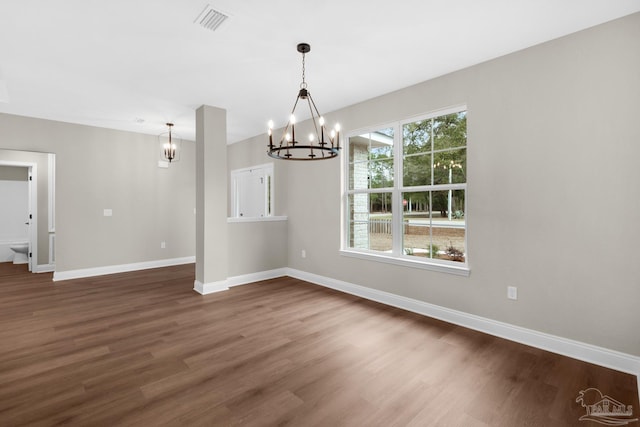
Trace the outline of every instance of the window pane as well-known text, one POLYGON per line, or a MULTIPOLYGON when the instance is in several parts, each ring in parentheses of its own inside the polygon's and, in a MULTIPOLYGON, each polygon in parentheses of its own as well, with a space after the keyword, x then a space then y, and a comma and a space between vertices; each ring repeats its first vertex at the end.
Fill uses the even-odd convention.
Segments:
POLYGON ((464 190, 451 190, 453 191, 419 192, 403 192, 403 253, 407 255, 464 262, 466 254, 465 241, 464 190), (451 203, 451 219, 449 219, 449 203, 451 203), (431 203, 432 209, 428 209, 431 203))
POLYGON ((393 128, 384 128, 376 131, 355 136, 349 138, 349 189, 384 188, 393 186, 393 128))
POLYGON ((390 129, 386 129, 373 133, 369 134, 370 140, 370 158, 373 160, 381 158, 393 158, 393 130, 391 127, 390 129))
POLYGON ((349 164, 349 189, 365 189, 369 188, 368 162, 356 162, 349 164))
POLYGON ((466 112, 460 112, 438 117, 433 119, 433 138, 434 150, 437 150, 447 148, 466 146, 466 112))
POLYGON ((429 207, 430 203, 429 196, 429 192, 405 192, 403 196, 403 254, 408 255, 430 258, 434 258, 435 253, 432 254, 430 230, 430 211, 429 207))
POLYGON ((393 154, 393 128, 388 128, 355 136, 349 137, 349 161, 354 162, 379 159, 384 158, 392 158, 393 154))
POLYGON ((403 185, 406 186, 431 185, 431 164, 432 154, 419 154, 405 157, 403 163, 403 185))
POLYGON ((432 199, 433 211, 432 216, 434 220, 441 219, 448 221, 460 221, 464 222, 464 190, 447 190, 443 191, 436 191, 432 193, 432 199))
POLYGON ((393 159, 385 159, 381 160, 373 161, 369 163, 369 182, 370 188, 384 188, 393 187, 393 159))
POLYGON ((440 258, 453 261, 464 262, 466 254, 465 241, 465 190, 451 190, 449 191, 437 191, 432 193, 432 202, 433 206, 432 221, 432 243, 438 247, 441 253, 440 258))
POLYGON ((384 193, 375 193, 355 194, 349 195, 348 199, 349 209, 349 228, 348 232, 349 242, 349 247, 353 248, 377 250, 380 251, 392 251, 392 212, 391 193, 384 193))
POLYGON ((434 184, 441 184, 462 183, 466 183, 466 148, 434 153, 433 159, 434 175, 434 184))
POLYGON ((403 154, 408 155, 412 154, 430 152, 431 150, 431 137, 432 119, 431 119, 405 124, 403 127, 403 154))
POLYGON ((432 245, 438 249, 438 254, 437 258, 447 260, 459 262, 465 262, 466 251, 465 248, 465 232, 464 225, 452 223, 446 223, 442 226, 436 225, 442 223, 441 221, 435 221, 431 231, 432 235, 432 245))

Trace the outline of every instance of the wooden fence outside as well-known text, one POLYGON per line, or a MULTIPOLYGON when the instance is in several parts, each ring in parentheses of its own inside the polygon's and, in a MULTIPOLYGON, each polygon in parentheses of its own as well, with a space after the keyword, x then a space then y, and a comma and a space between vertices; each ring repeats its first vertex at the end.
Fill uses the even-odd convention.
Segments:
MULTIPOLYGON (((372 219, 368 221, 369 225, 369 233, 384 234, 392 234, 392 219, 372 219)), ((403 234, 420 235, 425 235, 429 234, 429 226, 425 224, 426 225, 409 225, 406 221, 403 225, 403 234)))

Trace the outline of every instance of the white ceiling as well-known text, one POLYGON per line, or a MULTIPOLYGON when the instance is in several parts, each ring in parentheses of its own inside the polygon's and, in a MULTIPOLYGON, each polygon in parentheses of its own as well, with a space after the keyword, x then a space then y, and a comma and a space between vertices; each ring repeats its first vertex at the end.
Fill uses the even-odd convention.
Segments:
POLYGON ((284 126, 301 82, 301 55, 295 50, 298 42, 310 42, 312 49, 307 56, 307 83, 321 112, 327 112, 589 27, 640 11, 639 0, 398 0, 271 0, 0 0, 0 112, 152 134, 163 133, 167 120, 175 123, 174 131, 187 139, 195 139, 195 111, 202 103, 227 109, 229 143, 265 132, 268 119, 284 126), (214 33, 196 25, 194 21, 207 4, 231 16, 214 33))

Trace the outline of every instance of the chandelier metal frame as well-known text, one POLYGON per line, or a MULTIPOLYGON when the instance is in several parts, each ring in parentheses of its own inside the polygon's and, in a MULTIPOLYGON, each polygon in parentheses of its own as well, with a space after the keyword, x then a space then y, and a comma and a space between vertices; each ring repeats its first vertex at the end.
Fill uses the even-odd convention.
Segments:
POLYGON ((267 154, 271 157, 284 160, 299 160, 303 161, 314 160, 323 160, 337 157, 340 149, 340 127, 338 123, 331 132, 327 132, 324 118, 320 113, 308 89, 305 72, 305 56, 311 49, 308 43, 299 43, 296 50, 302 54, 302 80, 299 91, 293 106, 289 120, 283 130, 279 143, 273 144, 273 131, 274 125, 273 121, 269 121, 268 133, 269 141, 267 154), (302 143, 296 140, 296 119, 294 113, 301 99, 307 102, 311 116, 313 132, 308 134, 308 142, 302 143))

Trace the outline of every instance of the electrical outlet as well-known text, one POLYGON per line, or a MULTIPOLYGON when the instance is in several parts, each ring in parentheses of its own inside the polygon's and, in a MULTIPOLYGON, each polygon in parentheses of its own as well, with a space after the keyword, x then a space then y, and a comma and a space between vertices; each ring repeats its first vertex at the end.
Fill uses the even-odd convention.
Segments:
POLYGON ((304 250, 301 250, 301 258, 306 258, 306 250, 302 249, 304 250))
POLYGON ((165 249, 166 247, 166 242, 164 241, 162 241, 160 245, 161 249, 165 249))
POLYGON ((509 286, 508 285, 507 292, 507 298, 513 300, 517 300, 517 287, 509 286))

